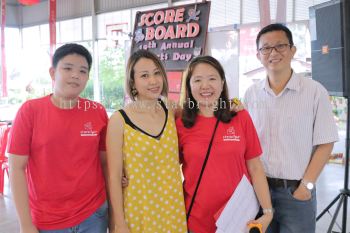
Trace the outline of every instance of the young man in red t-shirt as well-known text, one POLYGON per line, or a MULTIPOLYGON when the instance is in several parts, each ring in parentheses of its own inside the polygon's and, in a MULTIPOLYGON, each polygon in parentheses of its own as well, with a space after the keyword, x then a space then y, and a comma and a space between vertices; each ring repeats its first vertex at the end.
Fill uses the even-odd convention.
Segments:
POLYGON ((108 223, 105 184, 103 170, 105 158, 105 136, 108 117, 103 106, 95 102, 78 97, 87 84, 92 61, 91 54, 83 46, 76 44, 66 44, 56 50, 50 70, 50 75, 54 83, 53 93, 42 98, 30 100, 23 104, 18 112, 13 125, 9 142, 9 152, 11 188, 19 220, 21 233, 38 233, 55 232, 66 233, 71 232, 106 233, 108 223))

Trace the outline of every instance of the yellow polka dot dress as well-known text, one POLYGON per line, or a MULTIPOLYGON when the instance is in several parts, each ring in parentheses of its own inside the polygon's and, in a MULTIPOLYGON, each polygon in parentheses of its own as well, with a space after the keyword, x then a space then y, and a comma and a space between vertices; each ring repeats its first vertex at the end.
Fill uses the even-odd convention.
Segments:
POLYGON ((123 190, 125 218, 132 233, 186 233, 187 231, 183 191, 178 154, 178 146, 177 135, 173 116, 168 116, 165 106, 166 114, 166 122, 162 131, 159 136, 152 136, 143 131, 133 124, 124 112, 120 111, 125 121, 124 130, 124 144, 123 148, 124 160, 124 167, 129 180, 129 186, 123 190))

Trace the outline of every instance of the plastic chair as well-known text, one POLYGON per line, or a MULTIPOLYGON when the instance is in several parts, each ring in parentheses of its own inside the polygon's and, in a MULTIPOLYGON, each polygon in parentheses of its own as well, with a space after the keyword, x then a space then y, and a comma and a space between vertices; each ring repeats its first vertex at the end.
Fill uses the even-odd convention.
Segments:
POLYGON ((5 175, 6 173, 9 178, 9 171, 8 158, 6 155, 6 150, 9 132, 10 132, 10 128, 9 124, 1 124, 0 127, 0 172, 0 194, 3 194, 4 192, 4 188, 5 175))

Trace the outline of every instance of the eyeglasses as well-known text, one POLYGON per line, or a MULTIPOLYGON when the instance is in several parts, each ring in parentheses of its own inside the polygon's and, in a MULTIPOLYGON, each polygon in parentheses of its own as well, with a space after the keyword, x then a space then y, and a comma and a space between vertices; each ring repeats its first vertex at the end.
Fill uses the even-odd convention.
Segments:
POLYGON ((288 47, 292 48, 292 45, 288 44, 278 44, 274 46, 269 47, 271 46, 269 46, 263 47, 259 49, 258 49, 261 54, 266 55, 270 54, 274 48, 277 52, 284 52, 287 48, 288 47))

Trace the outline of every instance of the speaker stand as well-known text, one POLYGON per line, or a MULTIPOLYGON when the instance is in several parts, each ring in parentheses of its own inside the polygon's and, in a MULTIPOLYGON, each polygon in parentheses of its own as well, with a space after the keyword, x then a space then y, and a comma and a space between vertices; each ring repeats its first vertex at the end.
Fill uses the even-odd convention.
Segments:
POLYGON ((329 212, 329 209, 339 200, 338 204, 335 211, 328 229, 327 233, 338 233, 334 231, 332 231, 332 230, 340 210, 340 207, 343 206, 342 227, 341 233, 346 233, 347 217, 347 209, 348 199, 350 196, 350 191, 348 187, 349 171, 349 145, 350 147, 349 138, 349 134, 350 126, 349 128, 350 119, 350 115, 349 111, 350 107, 350 103, 349 98, 345 98, 347 99, 347 112, 346 133, 346 139, 345 144, 346 148, 345 157, 345 162, 344 183, 344 188, 340 190, 340 192, 328 206, 317 216, 316 221, 317 221, 327 212, 329 212))

